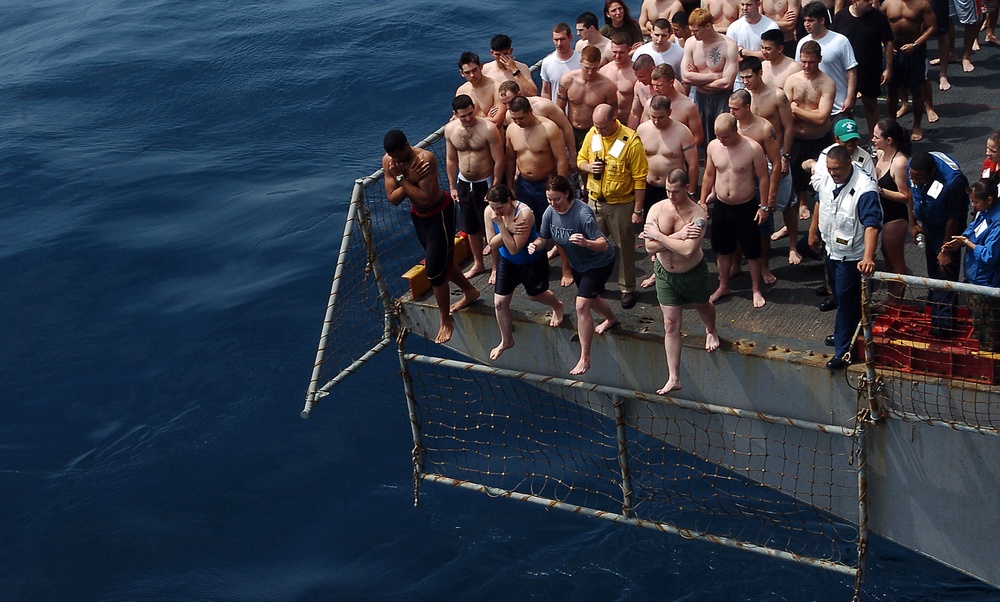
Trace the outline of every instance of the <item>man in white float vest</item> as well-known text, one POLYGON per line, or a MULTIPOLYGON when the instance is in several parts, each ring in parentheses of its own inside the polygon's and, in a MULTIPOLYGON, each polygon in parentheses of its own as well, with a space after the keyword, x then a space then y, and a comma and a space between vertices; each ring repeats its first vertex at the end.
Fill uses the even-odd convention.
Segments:
POLYGON ((819 195, 819 201, 809 229, 809 245, 818 252, 821 238, 827 252, 826 260, 837 310, 833 334, 826 337, 826 344, 834 347, 834 355, 825 366, 832 371, 843 369, 850 361, 845 359, 861 316, 861 276, 871 276, 875 268, 874 260, 882 223, 882 213, 875 182, 853 164, 849 150, 842 146, 836 146, 827 152, 825 173, 820 170, 815 171, 810 183, 819 195))

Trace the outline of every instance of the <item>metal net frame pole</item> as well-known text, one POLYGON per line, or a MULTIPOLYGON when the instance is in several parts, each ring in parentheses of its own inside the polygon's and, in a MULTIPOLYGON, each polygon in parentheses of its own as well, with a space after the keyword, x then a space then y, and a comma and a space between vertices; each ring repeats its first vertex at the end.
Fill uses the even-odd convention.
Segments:
POLYGON ((614 523, 631 525, 674 535, 690 540, 699 540, 755 553, 808 565, 856 577, 858 568, 827 560, 805 556, 791 552, 750 543, 730 538, 673 526, 663 522, 640 519, 568 503, 531 494, 507 490, 436 474, 424 474, 422 479, 430 482, 434 482, 487 494, 493 498, 503 498, 540 505, 544 507, 557 509, 614 523))
POLYGON ((878 394, 879 387, 877 374, 875 368, 876 359, 873 333, 874 317, 871 280, 865 277, 862 281, 862 320, 863 342, 865 353, 865 383, 869 406, 874 418, 878 419, 884 416, 884 412, 878 394))
POLYGON ((856 436, 856 442, 858 489, 858 541, 857 546, 858 558, 855 578, 854 601, 859 600, 860 590, 864 577, 868 544, 868 524, 869 520, 868 509, 868 469, 867 462, 868 458, 867 449, 866 425, 867 417, 861 415, 855 428, 856 436))
POLYGON ((424 470, 424 459, 425 449, 422 443, 421 429, 417 403, 410 374, 408 368, 408 359, 410 355, 405 352, 405 339, 408 331, 401 329, 397 341, 398 353, 403 384, 413 440, 412 459, 413 469, 414 507, 418 506, 419 498, 419 486, 422 479, 427 477, 424 470))
POLYGON ((612 397, 615 417, 616 437, 618 444, 618 459, 622 477, 621 485, 623 497, 622 515, 628 519, 631 515, 631 511, 634 505, 630 463, 629 458, 626 425, 625 398, 616 395, 612 397))
POLYGON ((954 281, 943 280, 885 272, 876 271, 870 278, 887 282, 896 282, 933 289, 939 289, 991 297, 1000 298, 1000 288, 995 288, 954 281))
POLYGON ((379 170, 368 177, 355 180, 337 264, 313 369, 303 409, 299 415, 306 420, 321 398, 329 394, 330 390, 390 345, 394 319, 394 309, 378 258, 377 247, 371 228, 371 213, 365 201, 365 190, 383 179, 383 171, 379 170), (331 331, 334 327, 333 318, 347 261, 355 223, 360 227, 367 254, 367 265, 370 269, 385 310, 383 324, 384 328, 381 340, 360 358, 349 365, 323 386, 319 388, 319 380, 331 331))

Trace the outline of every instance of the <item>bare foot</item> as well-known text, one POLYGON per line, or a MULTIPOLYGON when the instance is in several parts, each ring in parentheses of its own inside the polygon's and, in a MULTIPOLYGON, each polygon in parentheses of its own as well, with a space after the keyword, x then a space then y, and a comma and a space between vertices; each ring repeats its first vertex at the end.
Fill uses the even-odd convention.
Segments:
POLYGON ((776 276, 768 269, 764 269, 762 272, 762 278, 764 283, 768 285, 774 284, 777 280, 776 276))
POLYGON ((596 327, 595 328, 595 333, 598 335, 602 335, 614 328, 620 325, 620 321, 616 320, 606 320, 596 327))
POLYGON ((641 282, 640 285, 641 288, 649 288, 655 285, 656 278, 654 273, 648 277, 641 282))
POLYGON ((495 360, 499 358, 503 353, 506 350, 514 346, 513 342, 509 345, 505 345, 501 340, 501 343, 492 349, 490 353, 490 359, 495 360))
POLYGON ((454 323, 450 316, 447 320, 443 320, 438 333, 434 340, 437 344, 443 344, 451 339, 454 331, 454 323))
POLYGON ((589 359, 585 361, 582 357, 576 365, 570 372, 571 375, 581 375, 587 372, 589 369, 590 364, 589 359))
POLYGON ((717 332, 710 332, 706 330, 706 343, 705 348, 707 352, 712 352, 719 348, 720 344, 720 339, 717 332))
POLYGON ((926 112, 928 123, 935 123, 939 121, 940 117, 936 112, 932 106, 926 106, 926 112))
POLYGON ((671 377, 665 384, 664 386, 656 391, 656 393, 661 395, 665 395, 673 391, 679 390, 683 387, 680 382, 671 377))
POLYGON ((898 119, 904 116, 910 112, 910 108, 909 103, 903 103, 899 108, 896 113, 896 118, 898 119))
POLYGON ((775 232, 771 234, 771 241, 777 241, 787 237, 788 233, 787 227, 784 226, 775 232))
POLYGON ((721 286, 710 296, 709 302, 714 303, 721 299, 726 297, 732 294, 728 288, 723 289, 721 286))
POLYGON ((764 306, 766 302, 764 297, 761 293, 754 292, 752 296, 753 298, 753 308, 760 308, 764 306))
POLYGON ((734 264, 730 271, 730 278, 734 278, 742 274, 742 268, 739 264, 734 264))
POLYGON ((967 58, 963 58, 962 64, 963 66, 963 72, 967 73, 972 72, 975 68, 971 60, 967 58))
POLYGON ((801 263, 802 259, 801 255, 793 247, 789 252, 789 257, 788 261, 790 265, 797 265, 801 263))
POLYGON ((923 136, 922 132, 922 128, 915 126, 912 131, 910 137, 912 141, 918 141, 922 140, 923 136))
MULTIPOLYGON (((978 39, 975 39, 973 43, 971 50, 973 52, 979 52, 981 49, 978 39)), ((985 24, 985 19, 984 22, 985 24)))
POLYGON ((547 259, 551 260, 551 259, 555 258, 558 254, 558 248, 554 246, 547 252, 547 259))
POLYGON ((489 246, 485 246, 482 252, 483 257, 488 256, 492 253, 492 249, 489 246))
POLYGON ((496 283, 496 269, 492 269, 490 275, 488 279, 488 284, 493 285, 497 284, 496 283))
POLYGON ((564 304, 560 301, 557 309, 553 310, 549 323, 550 327, 556 327, 560 326, 563 320, 564 316, 564 304))
POLYGON ((945 91, 949 90, 952 86, 951 86, 950 82, 946 76, 941 76, 939 79, 939 88, 941 91, 945 91))
POLYGON ((475 262, 470 269, 463 273, 465 278, 470 279, 486 271, 485 264, 481 262, 477 264, 475 262))
POLYGON ((562 273, 560 280, 560 287, 568 287, 573 284, 573 277, 571 273, 567 274, 568 273, 562 273))
POLYGON ((473 289, 473 291, 464 295, 461 299, 450 306, 450 311, 453 313, 461 310, 467 307, 479 299, 480 293, 477 289, 473 289))
POLYGON ((799 217, 800 221, 803 220, 810 220, 811 216, 810 210, 804 206, 800 206, 799 213, 799 217))

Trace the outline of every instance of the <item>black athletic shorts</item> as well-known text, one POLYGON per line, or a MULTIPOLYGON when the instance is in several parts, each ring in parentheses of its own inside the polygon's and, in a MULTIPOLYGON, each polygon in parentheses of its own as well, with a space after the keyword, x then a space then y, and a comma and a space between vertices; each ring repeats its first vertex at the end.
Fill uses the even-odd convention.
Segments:
POLYGON ((485 200, 486 194, 490 188, 490 179, 483 180, 476 182, 470 182, 458 177, 456 187, 459 197, 460 215, 462 230, 470 235, 479 234, 484 231, 484 211, 487 204, 485 200))
POLYGON ((608 264, 582 272, 576 270, 571 268, 573 279, 578 288, 577 296, 589 299, 594 299, 601 295, 605 290, 605 285, 614 271, 616 261, 610 261, 608 264))
POLYGON ((411 216, 418 240, 425 250, 425 270, 432 287, 445 283, 454 257, 455 217, 455 206, 449 194, 443 193, 442 201, 438 206, 427 212, 419 214, 411 208, 411 216))
POLYGON ((537 259, 526 264, 515 263, 500 255, 498 261, 496 282, 494 292, 498 295, 504 296, 513 294, 519 284, 524 286, 525 292, 532 297, 540 294, 549 289, 549 265, 546 252, 539 252, 537 259))
POLYGON ((752 200, 736 205, 729 205, 717 199, 714 203, 712 209, 711 249, 719 255, 727 255, 735 252, 738 242, 745 257, 749 260, 755 260, 760 258, 762 254, 761 237, 759 226, 755 220, 760 204, 759 197, 755 196, 752 200))
POLYGON ((818 139, 803 139, 794 137, 791 149, 790 168, 792 176, 793 189, 795 193, 805 192, 811 190, 810 184, 811 174, 802 169, 802 163, 808 159, 817 160, 824 149, 834 143, 833 134, 829 131, 818 139))

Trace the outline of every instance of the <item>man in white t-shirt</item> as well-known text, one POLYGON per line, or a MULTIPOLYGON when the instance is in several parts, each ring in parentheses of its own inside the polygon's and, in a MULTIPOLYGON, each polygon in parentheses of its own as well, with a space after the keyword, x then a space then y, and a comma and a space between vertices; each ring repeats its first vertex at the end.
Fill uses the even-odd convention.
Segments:
POLYGON ((680 67, 683 56, 683 50, 681 46, 670 41, 673 34, 669 20, 660 18, 653 23, 651 41, 639 47, 632 55, 633 60, 644 54, 649 55, 654 61, 655 65, 669 64, 674 67, 675 73, 680 74, 680 67))
POLYGON ((836 93, 831 118, 831 124, 835 124, 852 110, 856 99, 857 81, 857 63, 851 44, 846 37, 827 28, 829 11, 822 1, 816 0, 805 6, 802 10, 803 23, 808 35, 799 40, 796 52, 797 61, 803 44, 811 40, 816 42, 821 46, 822 58, 819 69, 833 79, 836 85, 836 93))
POLYGON ((573 49, 572 42, 572 32, 568 24, 560 22, 555 25, 552 30, 552 39, 556 50, 543 59, 540 70, 542 85, 539 95, 556 102, 560 79, 569 71, 580 68, 580 54, 573 49))
MULTIPOLYGON (((761 51, 761 35, 766 31, 779 28, 777 23, 760 12, 760 0, 740 0, 740 7, 741 17, 729 26, 726 35, 736 43, 738 48, 738 56, 742 59, 748 56, 753 56, 763 60, 763 55, 761 51)), ((738 77, 734 83, 734 90, 744 88, 742 82, 738 77)))

